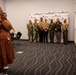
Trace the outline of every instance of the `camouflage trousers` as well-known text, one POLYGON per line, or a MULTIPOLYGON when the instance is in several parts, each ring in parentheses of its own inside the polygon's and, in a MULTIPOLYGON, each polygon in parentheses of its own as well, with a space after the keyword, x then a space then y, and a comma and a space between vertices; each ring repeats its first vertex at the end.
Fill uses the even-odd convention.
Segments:
POLYGON ((61 32, 56 32, 56 37, 57 43, 61 43, 61 32))
POLYGON ((54 41, 54 31, 50 31, 50 42, 53 43, 54 41))
POLYGON ((38 40, 38 32, 34 32, 36 33, 33 33, 33 42, 37 42, 38 40))
POLYGON ((32 33, 28 33, 28 39, 31 43, 33 40, 33 34, 32 33))
POLYGON ((64 31, 63 34, 63 40, 64 44, 67 44, 68 42, 68 31, 64 31))

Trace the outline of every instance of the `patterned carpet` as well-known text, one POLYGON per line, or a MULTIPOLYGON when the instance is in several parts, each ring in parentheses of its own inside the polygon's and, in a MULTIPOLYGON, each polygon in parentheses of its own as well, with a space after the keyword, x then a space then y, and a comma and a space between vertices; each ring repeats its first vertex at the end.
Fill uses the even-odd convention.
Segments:
POLYGON ((9 74, 7 75, 76 75, 76 56, 75 58, 76 53, 75 49, 75 45, 74 43, 70 43, 66 45, 62 44, 52 43, 53 44, 49 43, 30 43, 27 41, 20 41, 18 46, 17 43, 19 42, 14 41, 14 45, 15 59, 13 64, 9 65, 11 67, 5 72, 9 74), (24 53, 17 53, 18 51, 22 51, 24 53))

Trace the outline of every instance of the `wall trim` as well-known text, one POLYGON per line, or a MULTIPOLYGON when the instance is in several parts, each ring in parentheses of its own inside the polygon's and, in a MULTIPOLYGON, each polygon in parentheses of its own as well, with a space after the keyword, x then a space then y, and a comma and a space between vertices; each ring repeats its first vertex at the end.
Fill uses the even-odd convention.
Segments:
MULTIPOLYGON (((20 41, 28 41, 28 39, 19 39, 20 41)), ((74 43, 74 41, 67 41, 70 43, 74 43)), ((14 40, 18 40, 18 39, 14 39, 14 40)))

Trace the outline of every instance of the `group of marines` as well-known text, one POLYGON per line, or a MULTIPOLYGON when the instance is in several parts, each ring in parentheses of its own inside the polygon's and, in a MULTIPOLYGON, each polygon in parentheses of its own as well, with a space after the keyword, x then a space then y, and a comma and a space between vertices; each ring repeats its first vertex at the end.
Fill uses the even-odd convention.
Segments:
POLYGON ((37 23, 37 19, 34 19, 34 23, 33 24, 31 20, 29 20, 29 23, 27 25, 28 34, 28 38, 30 42, 39 42, 37 41, 41 42, 45 42, 43 43, 48 42, 48 35, 50 35, 49 38, 51 43, 54 43, 54 35, 56 35, 56 39, 58 44, 62 43, 61 42, 61 32, 63 32, 63 43, 66 44, 68 43, 68 24, 66 19, 64 19, 63 25, 62 22, 61 23, 58 17, 54 23, 53 19, 50 19, 50 23, 49 24, 46 18, 43 22, 43 18, 41 16, 39 23, 37 23), (39 37, 39 41, 38 39, 39 37))

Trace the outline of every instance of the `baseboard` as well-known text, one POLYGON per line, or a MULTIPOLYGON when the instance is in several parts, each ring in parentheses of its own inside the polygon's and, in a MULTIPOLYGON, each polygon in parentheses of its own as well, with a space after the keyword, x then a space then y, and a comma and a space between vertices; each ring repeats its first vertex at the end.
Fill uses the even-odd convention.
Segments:
POLYGON ((28 41, 28 39, 18 39, 21 41, 28 41))
POLYGON ((67 41, 70 43, 74 43, 74 41, 67 41))
MULTIPOLYGON (((18 39, 21 41, 28 41, 28 39, 18 39)), ((70 43, 74 43, 74 41, 67 41, 70 43)), ((16 38, 15 40, 17 40, 16 38)))
POLYGON ((15 40, 24 41, 28 41, 28 39, 13 39, 15 40))

